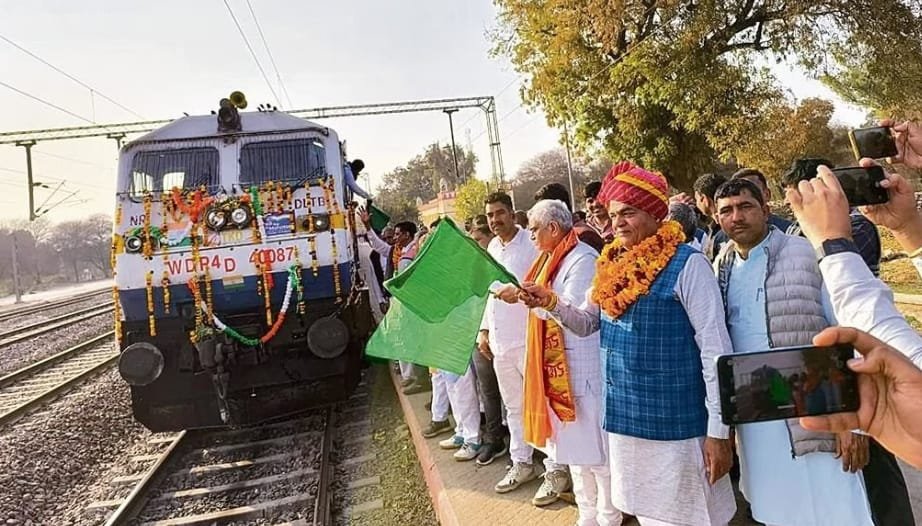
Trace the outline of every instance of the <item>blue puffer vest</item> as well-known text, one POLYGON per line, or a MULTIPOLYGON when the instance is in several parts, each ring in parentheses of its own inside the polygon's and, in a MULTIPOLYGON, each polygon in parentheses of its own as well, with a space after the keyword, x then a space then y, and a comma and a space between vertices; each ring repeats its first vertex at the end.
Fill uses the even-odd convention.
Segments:
POLYGON ((708 417, 705 404, 706 394, 699 349, 694 339, 694 330, 682 305, 674 292, 677 280, 688 259, 696 250, 684 243, 654 281, 648 294, 640 297, 617 321, 602 313, 601 328, 601 349, 606 388, 603 428, 608 432, 653 440, 681 440, 706 435, 708 417))

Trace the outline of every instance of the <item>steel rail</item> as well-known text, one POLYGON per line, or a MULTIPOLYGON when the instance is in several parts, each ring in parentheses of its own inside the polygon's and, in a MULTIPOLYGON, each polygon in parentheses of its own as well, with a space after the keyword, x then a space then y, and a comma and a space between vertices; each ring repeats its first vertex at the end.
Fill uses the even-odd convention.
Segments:
POLYGON ((332 465, 332 446, 334 431, 333 419, 334 407, 330 406, 326 411, 325 427, 321 450, 321 461, 313 517, 313 526, 328 526, 332 525, 331 503, 332 493, 331 489, 333 472, 332 465))
POLYGON ((134 487, 131 492, 113 513, 106 519, 105 526, 116 526, 126 524, 137 517, 144 508, 149 498, 150 490, 160 483, 166 474, 166 468, 182 443, 188 438, 189 432, 184 430, 180 432, 138 483, 134 487))
POLYGON ((109 289, 99 291, 95 291, 91 293, 76 296, 52 303, 50 302, 42 302, 39 304, 17 308, 0 312, 0 322, 4 321, 11 318, 25 316, 53 309, 67 306, 84 301, 103 294, 112 294, 109 289))
POLYGON ((113 311, 114 306, 108 303, 104 305, 98 305, 72 313, 71 313, 7 331, 0 334, 0 348, 4 347, 65 327, 81 322, 93 317, 108 313, 113 311))
MULTIPOLYGON (((114 354, 113 356, 89 367, 33 397, 0 415, 0 427, 23 416, 64 392, 74 385, 114 364, 120 355, 114 354)), ((68 358, 72 358, 97 346, 103 341, 114 336, 112 331, 57 354, 47 359, 15 372, 0 379, 0 384, 3 388, 12 386, 19 382, 46 370, 55 365, 65 362, 68 358)))

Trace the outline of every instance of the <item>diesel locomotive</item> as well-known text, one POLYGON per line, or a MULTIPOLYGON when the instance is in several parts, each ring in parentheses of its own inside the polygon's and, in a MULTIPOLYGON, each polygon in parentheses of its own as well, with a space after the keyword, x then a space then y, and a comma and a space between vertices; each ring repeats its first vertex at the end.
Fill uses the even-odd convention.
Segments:
POLYGON ((134 417, 152 431, 249 425, 294 414, 347 397, 359 382, 365 343, 373 327, 367 291, 356 272, 357 247, 351 193, 345 177, 343 145, 333 129, 278 111, 241 112, 247 101, 237 91, 212 115, 183 117, 128 143, 120 150, 111 263, 115 274, 115 331, 120 351, 119 372, 130 387, 134 417))

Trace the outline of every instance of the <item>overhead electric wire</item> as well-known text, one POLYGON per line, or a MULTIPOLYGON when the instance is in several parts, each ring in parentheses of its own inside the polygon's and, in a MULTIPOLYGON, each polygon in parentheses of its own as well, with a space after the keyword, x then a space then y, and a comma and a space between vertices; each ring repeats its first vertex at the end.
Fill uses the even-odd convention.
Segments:
POLYGON ((24 91, 8 84, 0 80, 0 85, 17 93, 45 105, 74 117, 91 124, 97 124, 94 120, 90 119, 59 106, 32 94, 24 91))
POLYGON ((272 85, 254 50, 248 40, 239 22, 227 0, 223 0, 224 4, 233 20, 237 29, 266 83, 269 89, 279 106, 282 107, 283 105, 278 95, 272 85))
POLYGON ((254 21, 259 35, 265 48, 271 64, 276 75, 277 80, 289 106, 293 106, 290 96, 284 84, 275 60, 254 10, 251 4, 250 0, 245 0, 250 13, 254 21))
POLYGON ((0 34, 0 38, 12 46, 64 76, 83 87, 89 90, 91 94, 95 94, 123 110, 136 116, 143 120, 147 120, 146 118, 103 93, 97 89, 91 86, 37 55, 19 44, 0 34))

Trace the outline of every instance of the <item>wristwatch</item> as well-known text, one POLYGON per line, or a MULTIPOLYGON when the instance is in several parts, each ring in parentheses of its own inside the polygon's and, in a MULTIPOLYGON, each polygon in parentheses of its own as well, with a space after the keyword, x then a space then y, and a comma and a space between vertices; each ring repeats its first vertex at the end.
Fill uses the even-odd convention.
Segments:
POLYGON ((857 246, 853 240, 845 238, 836 238, 823 241, 820 247, 816 248, 817 258, 819 262, 825 257, 835 254, 847 252, 859 253, 857 246))

